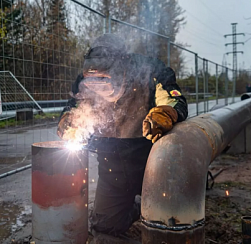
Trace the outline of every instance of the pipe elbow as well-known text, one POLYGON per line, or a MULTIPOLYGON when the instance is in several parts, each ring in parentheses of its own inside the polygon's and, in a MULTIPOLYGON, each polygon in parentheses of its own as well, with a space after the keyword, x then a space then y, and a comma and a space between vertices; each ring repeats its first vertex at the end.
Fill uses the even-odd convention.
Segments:
POLYGON ((204 220, 205 206, 205 198, 206 178, 209 164, 211 161, 213 150, 207 136, 196 124, 188 120, 178 124, 174 127, 172 131, 163 137, 154 144, 148 159, 143 182, 142 199, 142 215, 143 223, 151 225, 156 223, 164 228, 175 228, 183 226, 195 225, 199 221, 204 220))

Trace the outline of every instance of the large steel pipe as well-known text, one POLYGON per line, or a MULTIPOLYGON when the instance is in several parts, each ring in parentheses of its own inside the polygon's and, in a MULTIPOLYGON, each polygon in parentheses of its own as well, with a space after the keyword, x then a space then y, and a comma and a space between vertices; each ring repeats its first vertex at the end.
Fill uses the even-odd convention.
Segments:
POLYGON ((85 244, 88 236, 88 151, 84 150, 78 151, 70 151, 64 147, 64 142, 57 141, 55 142, 48 142, 36 143, 32 145, 32 237, 36 244, 85 244))
POLYGON ((251 98, 251 93, 243 93, 241 96, 241 100, 243 100, 251 98))
POLYGON ((196 117, 176 125, 172 131, 154 144, 149 156, 144 177, 142 193, 142 223, 143 227, 142 236, 142 244, 162 243, 169 244, 180 244, 184 243, 199 244, 204 243, 205 196, 207 174, 209 165, 226 147, 251 120, 251 99, 249 99, 196 117))

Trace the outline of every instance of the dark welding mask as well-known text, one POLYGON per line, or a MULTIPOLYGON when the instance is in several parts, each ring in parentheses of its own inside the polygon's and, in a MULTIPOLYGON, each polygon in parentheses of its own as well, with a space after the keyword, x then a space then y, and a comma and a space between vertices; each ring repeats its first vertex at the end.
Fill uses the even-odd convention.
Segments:
POLYGON ((84 75, 88 76, 92 74, 94 75, 95 73, 100 74, 108 74, 114 63, 114 61, 122 58, 122 54, 119 51, 111 49, 112 48, 101 46, 97 46, 99 47, 90 48, 88 52, 85 56, 84 67, 83 66, 84 71, 84 75))
MULTIPOLYGON (((84 80, 82 81, 84 85, 108 101, 113 102, 117 101, 123 94, 125 90, 125 63, 126 55, 125 48, 118 48, 118 43, 115 43, 114 35, 110 34, 105 34, 99 38, 85 56, 85 58, 83 70, 84 80), (104 46, 101 45, 103 42, 104 46), (112 45, 115 44, 115 46, 112 45)), ((119 42, 120 46, 123 46, 120 40, 119 42)))

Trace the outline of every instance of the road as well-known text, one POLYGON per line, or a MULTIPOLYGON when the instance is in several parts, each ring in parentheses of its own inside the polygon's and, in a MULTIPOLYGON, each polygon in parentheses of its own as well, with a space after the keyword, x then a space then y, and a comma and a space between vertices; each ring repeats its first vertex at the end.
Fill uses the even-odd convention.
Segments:
MULTIPOLYGON (((196 116, 196 104, 194 103, 192 104, 188 104, 189 116, 190 117, 196 116)), ((214 106, 216 106, 216 100, 209 100, 208 103, 208 108, 209 112, 214 106)), ((204 113, 204 102, 200 102, 198 105, 198 109, 199 113, 204 113)), ((217 106, 225 106, 225 98, 220 98, 222 99, 218 99, 218 104, 217 106)), ((240 101, 240 97, 235 97, 235 102, 239 102, 240 101)), ((232 98, 228 98, 228 103, 231 104, 232 104, 232 98)))
POLYGON ((47 126, 31 128, 23 129, 22 128, 9 130, 5 132, 0 133, 0 174, 4 173, 11 170, 21 167, 27 164, 27 159, 31 159, 31 145, 36 142, 53 141, 58 141, 59 137, 56 134, 56 128, 55 124, 52 126, 47 126))

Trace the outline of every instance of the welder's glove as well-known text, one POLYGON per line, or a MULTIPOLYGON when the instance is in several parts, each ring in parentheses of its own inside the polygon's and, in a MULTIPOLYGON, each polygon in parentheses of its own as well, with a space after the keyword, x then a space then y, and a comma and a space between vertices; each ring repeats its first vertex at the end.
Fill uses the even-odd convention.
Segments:
POLYGON ((75 130, 72 128, 71 129, 72 119, 72 114, 69 112, 65 112, 62 116, 58 124, 57 134, 61 139, 66 140, 71 140, 74 135, 70 135, 75 133, 70 133, 70 132, 73 131, 75 130))
POLYGON ((172 129, 174 123, 177 121, 178 117, 177 111, 172 107, 167 105, 162 105, 164 106, 158 106, 151 109, 146 117, 143 122, 143 129, 142 127, 143 132, 143 136, 147 138, 148 140, 152 140, 152 143, 154 143, 164 134, 172 129))

